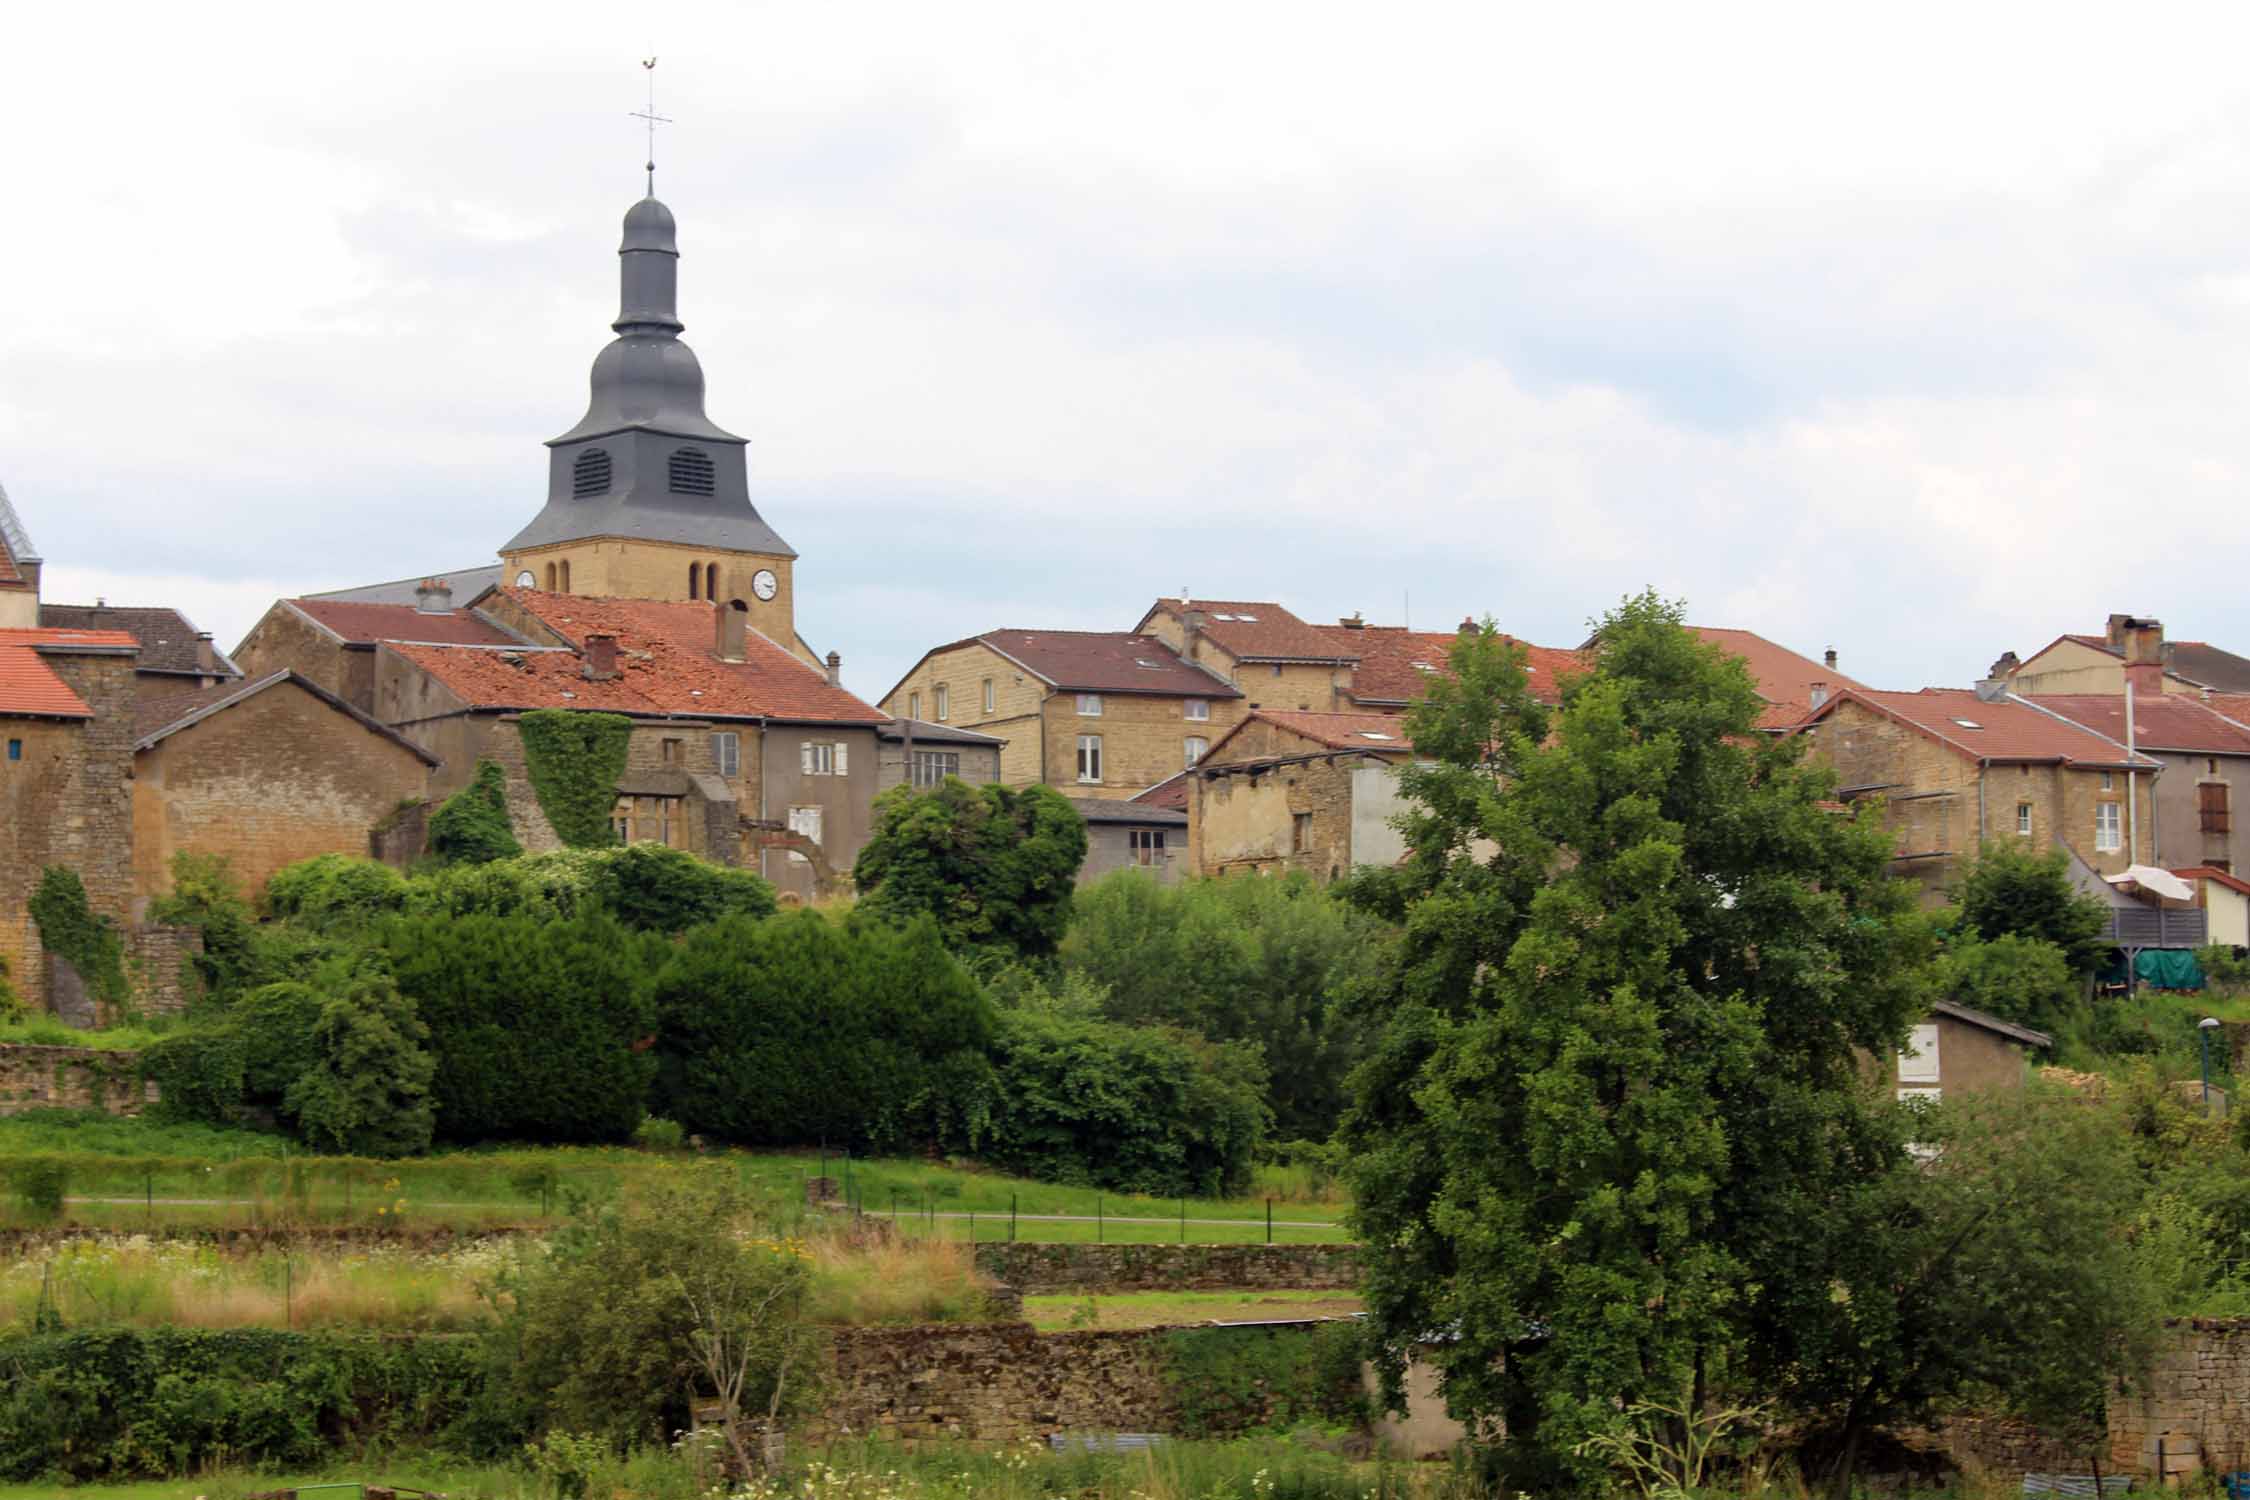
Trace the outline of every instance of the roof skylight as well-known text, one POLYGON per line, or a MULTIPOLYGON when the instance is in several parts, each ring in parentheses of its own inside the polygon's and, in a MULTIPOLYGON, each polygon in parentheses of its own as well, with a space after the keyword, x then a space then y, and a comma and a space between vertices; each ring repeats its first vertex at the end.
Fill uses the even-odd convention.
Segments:
POLYGON ((1965 718, 1955 718, 1951 721, 1962 728, 1980 730, 1985 727, 1977 721, 1965 718))
POLYGON ((1360 737, 1376 741, 1387 741, 1394 740, 1394 736, 1387 733, 1375 731, 1358 731, 1360 737))

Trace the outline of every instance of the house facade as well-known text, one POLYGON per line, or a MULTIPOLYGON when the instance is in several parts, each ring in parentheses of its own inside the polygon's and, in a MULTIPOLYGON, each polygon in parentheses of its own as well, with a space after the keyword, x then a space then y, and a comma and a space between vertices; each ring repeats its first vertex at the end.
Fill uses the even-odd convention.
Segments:
POLYGON ((1078 871, 1077 884, 1084 886, 1120 869, 1136 869, 1165 885, 1176 883, 1188 868, 1187 813, 1144 801, 1077 797, 1070 799, 1087 823, 1088 852, 1078 871))
POLYGON ((1391 822, 1403 807, 1396 771, 1411 758, 1413 747, 1396 715, 1259 710, 1250 714, 1186 777, 1189 871, 1203 877, 1300 872, 1325 883, 1365 864, 1393 865, 1405 856, 1405 843, 1391 822))
POLYGON ((2199 865, 2226 871, 2250 868, 2250 829, 2242 828, 2241 794, 2250 794, 2250 727, 2218 712, 2196 696, 2183 693, 2136 693, 2129 727, 2123 694, 2054 694, 2033 699, 2040 707, 2091 729, 2161 764, 2152 788, 2156 819, 2150 863, 2172 866, 2199 865))
POLYGON ((927 651, 881 702, 890 715, 967 729, 1005 739, 1000 778, 1007 785, 1043 784, 1083 796, 1126 798, 1175 774, 1196 761, 1240 719, 1244 695, 1209 667, 1188 661, 1152 633, 1001 630, 927 651))
POLYGON ((1926 1021, 1912 1028, 1907 1043, 1895 1056, 1895 1094, 1900 1101, 1934 1103, 1971 1093, 2021 1090, 2027 1079, 2032 1053, 2052 1047, 2051 1036, 1951 1001, 1938 1001, 1926 1021))
POLYGON ((2117 613, 2110 615, 2101 633, 2066 633, 2022 661, 2011 651, 1994 664, 1992 675, 2007 680, 2010 690, 2032 698, 2060 694, 2121 694, 2130 676, 2143 694, 2250 693, 2250 659, 2201 641, 2168 641, 2161 619, 2117 613))
POLYGON ((411 602, 311 595, 274 602, 237 647, 233 657, 253 678, 289 671, 365 713, 375 712, 375 654, 378 643, 509 646, 527 643, 466 604, 449 576, 416 580, 411 602))
POLYGON ((877 782, 878 792, 907 782, 919 789, 930 789, 952 776, 974 786, 1001 781, 1001 756, 1007 741, 993 735, 930 722, 893 719, 878 731, 880 761, 877 782))
POLYGON ((1877 800, 1897 838, 1896 869, 1917 882, 1932 905, 1987 841, 2020 841, 2029 848, 2066 847, 2100 877, 2120 874, 2132 864, 2152 864, 2158 835, 2152 782, 2163 764, 1988 681, 1974 690, 1931 689, 1910 693, 1844 688, 1819 705, 1801 728, 1815 754, 1835 767, 1845 801, 1877 800))

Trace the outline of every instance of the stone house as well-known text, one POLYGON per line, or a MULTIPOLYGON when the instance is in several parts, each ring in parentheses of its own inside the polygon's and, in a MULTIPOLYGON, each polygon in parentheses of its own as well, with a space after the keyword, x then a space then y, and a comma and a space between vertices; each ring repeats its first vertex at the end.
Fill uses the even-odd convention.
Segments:
POLYGON ((371 830, 403 805, 425 799, 438 757, 302 677, 283 671, 230 688, 180 692, 167 699, 142 699, 135 715, 131 788, 133 828, 133 910, 144 914, 148 901, 169 889, 170 858, 181 852, 224 856, 247 891, 258 891, 275 870, 299 860, 329 852, 366 853, 371 830))
POLYGON ((1189 873, 1210 878, 1240 872, 1267 874, 1301 871, 1324 883, 1362 864, 1395 865, 1407 853, 1403 838, 1390 822, 1402 807, 1396 772, 1414 753, 1399 715, 1309 712, 1254 710, 1186 778, 1189 873))
POLYGON ((147 699, 170 697, 185 691, 213 689, 240 682, 244 676, 238 666, 215 648, 211 634, 199 630, 179 611, 165 607, 44 604, 39 606, 39 625, 66 629, 121 630, 133 635, 141 650, 136 664, 136 688, 147 699))
POLYGON ((752 866, 785 891, 810 899, 849 869, 868 836, 878 773, 878 733, 886 717, 839 686, 836 661, 823 673, 747 626, 747 611, 707 602, 604 599, 508 587, 474 600, 475 611, 514 637, 510 645, 380 642, 375 653, 375 716, 443 760, 431 794, 441 798, 466 783, 481 758, 503 766, 516 836, 532 851, 561 847, 533 792, 516 722, 529 709, 576 709, 620 713, 633 720, 626 775, 619 783, 615 827, 629 841, 661 841, 722 863, 752 866))
POLYGON ((1846 688, 1831 695, 1796 732, 1809 736, 1812 753, 1836 767, 1844 800, 1879 799, 1898 838, 1895 869, 1918 882, 1932 905, 1986 841, 2021 840, 2036 848, 2064 846, 2101 878, 2120 874, 2133 864, 2155 864, 2156 818, 2151 782, 2163 764, 1988 680, 1973 690, 1930 689, 1909 693, 1846 688))
MULTIPOLYGON (((383 641, 423 644, 506 646, 526 643, 472 608, 456 607, 454 585, 448 576, 416 580, 411 601, 333 596, 309 596, 275 601, 236 648, 235 659, 253 676, 262 677, 280 671, 292 672, 363 713, 374 713, 375 648, 383 641)), ((376 592, 385 586, 375 586, 352 594, 376 592)))
POLYGON ((2151 864, 2208 866, 2224 871, 2250 868, 2250 827, 2242 827, 2236 786, 2250 792, 2250 729, 2187 693, 2165 693, 2143 684, 2135 693, 2130 728, 2126 721, 2126 698, 2121 694, 2047 694, 2034 700, 2039 706, 2119 742, 2162 765, 2151 787, 2156 813, 2151 864))
POLYGON ((1939 1000, 1927 1021, 1912 1028, 1907 1045, 1895 1055, 1895 1088, 1899 1100, 1936 1102, 1944 1097, 1979 1091, 2020 1090, 2026 1081, 2031 1053, 2052 1047, 2052 1037, 1948 1000, 1939 1000))
POLYGON ((2101 634, 2066 633, 2023 660, 2010 651, 1993 665, 1992 676, 2007 680, 2010 690, 2031 698, 2057 694, 2121 694, 2128 676, 2137 676, 2143 694, 2250 693, 2250 659, 2201 641, 2167 641, 2160 619, 2112 613, 2101 634))
POLYGON ((0 960, 6 960, 11 985, 36 1009, 50 999, 49 966, 28 907, 47 866, 66 866, 78 873, 94 911, 129 927, 132 913, 133 831, 130 789, 138 643, 123 630, 96 631, 35 628, 0 628, 0 960))
POLYGON ((977 730, 1007 740, 1001 755, 1001 780, 1008 785, 1042 784, 1099 797, 1129 796, 1194 764, 1241 717, 1244 695, 1210 667, 1186 660, 1152 633, 997 630, 929 650, 881 701, 890 715, 977 730))
POLYGON ((1088 849, 1076 881, 1084 886, 1118 869, 1139 868, 1164 885, 1176 883, 1187 866, 1187 812, 1145 801, 1074 797, 1070 799, 1087 823, 1088 849))
POLYGON ((950 775, 972 785, 993 784, 1000 780, 1001 754, 1007 742, 1002 738, 953 726, 920 721, 894 719, 878 730, 879 745, 878 792, 910 781, 918 789, 931 789, 950 775))

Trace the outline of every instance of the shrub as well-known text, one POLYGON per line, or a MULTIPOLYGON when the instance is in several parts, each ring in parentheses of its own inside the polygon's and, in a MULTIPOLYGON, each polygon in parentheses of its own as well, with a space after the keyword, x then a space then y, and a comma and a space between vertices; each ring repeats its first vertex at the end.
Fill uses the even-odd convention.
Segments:
POLYGON ((123 944, 113 922, 91 910, 83 883, 75 871, 65 866, 47 866, 28 905, 45 949, 62 957, 100 1000, 113 1004, 124 1004, 130 993, 123 967, 123 944))
POLYGON ((10 983, 10 968, 7 958, 0 954, 0 1024, 10 1023, 21 1018, 25 1008, 20 996, 10 983))
POLYGON ((1990 941, 2010 933, 2044 940, 2060 949, 2072 974, 2091 975, 2105 960, 2108 946, 2102 937, 2108 914, 2102 903, 2076 889, 2070 880, 2068 856, 2058 847, 2041 854, 2006 844, 1987 844, 1952 892, 1962 922, 1990 941))
POLYGON ((254 914, 242 895, 227 857, 178 851, 170 861, 171 890, 151 903, 148 915, 155 923, 196 928, 202 936, 202 950, 193 963, 206 995, 225 999, 254 983, 258 962, 254 914))
POLYGON ((346 983, 341 992, 326 1000, 313 1032, 319 1060, 289 1086, 283 1100, 305 1140, 318 1149, 350 1155, 387 1156, 414 1154, 427 1148, 434 1129, 429 1087, 434 1065, 426 1046, 430 1032, 387 977, 361 973, 346 983))
POLYGON ((2060 948, 2043 939, 2010 933, 1986 941, 1969 932, 1955 937, 1939 957, 1932 973, 1940 995, 2006 1020, 2051 1032, 2071 1022, 2082 1009, 2081 984, 2060 948))
POLYGON ((1303 1424, 1355 1425, 1365 1419, 1367 1403, 1361 1382, 1362 1334, 1356 1323, 1337 1323, 1308 1329, 1236 1328, 1185 1329, 1166 1334, 1160 1347, 1161 1373, 1177 1410, 1180 1434, 1193 1438, 1229 1435, 1259 1428, 1285 1431, 1303 1424))
POLYGON ((634 1128, 632 1137, 635 1144, 646 1150, 670 1152, 683 1149, 686 1133, 677 1122, 659 1117, 650 1117, 643 1120, 634 1128))
POLYGON ((518 916, 559 919, 605 911, 629 927, 672 933, 727 915, 769 916, 776 908, 772 886, 751 872, 726 868, 660 845, 643 844, 606 849, 567 850, 418 873, 408 884, 404 905, 409 915, 518 916))
POLYGON ((2211 984, 2220 989, 2236 989, 2250 987, 2250 954, 2225 944, 2212 944, 2197 950, 2198 963, 2211 984))
POLYGON ((1029 1012, 1004 1015, 995 1052, 997 1090, 990 1135, 979 1154, 996 1166, 1037 1178, 1170 1196, 1198 1193, 1224 1195, 1244 1189, 1268 1127, 1264 1068, 1252 1046, 1210 1043, 1187 1033, 1029 1012))
POLYGON ((1067 799, 1047 787, 971 786, 949 777, 927 793, 903 785, 882 793, 874 802, 874 827, 853 868, 862 913, 902 922, 925 916, 936 921, 954 951, 1037 958, 1052 953, 1068 925, 1077 873, 1088 846, 1083 818, 1067 799))
POLYGON ((981 1055, 991 1035, 990 1007, 927 920, 902 929, 859 920, 836 924, 814 912, 757 920, 730 918, 688 932, 658 979, 659 1065, 655 1108, 690 1130, 748 1144, 831 1144, 865 1147, 921 1143, 972 1145, 989 1098, 989 1072, 981 1055))
POLYGON ((271 876, 264 891, 267 914, 325 933, 355 933, 404 906, 408 881, 395 870, 376 861, 326 853, 285 867, 271 876))
POLYGON ((174 1032, 160 1038, 141 1053, 141 1073, 159 1086, 160 1097, 156 1112, 160 1119, 228 1124, 237 1119, 245 1092, 246 1045, 244 1035, 231 1025, 220 1023, 174 1032))
POLYGON ((26 1213, 36 1217, 50 1219, 59 1218, 64 1210, 69 1178, 68 1162, 61 1157, 32 1156, 17 1159, 8 1165, 7 1174, 12 1194, 26 1213))
POLYGON ((654 981, 667 953, 660 940, 627 931, 603 915, 543 922, 529 917, 402 918, 385 925, 376 936, 401 992, 410 997, 428 1031, 436 1066, 431 1085, 439 1132, 454 1142, 509 1138, 562 1142, 624 1141, 643 1116, 657 1060, 646 1046, 656 1031, 654 981))
POLYGON ((439 806, 431 816, 428 829, 432 853, 448 863, 480 864, 521 854, 522 850, 512 831, 505 792, 505 776, 499 764, 489 760, 479 760, 471 781, 439 806))

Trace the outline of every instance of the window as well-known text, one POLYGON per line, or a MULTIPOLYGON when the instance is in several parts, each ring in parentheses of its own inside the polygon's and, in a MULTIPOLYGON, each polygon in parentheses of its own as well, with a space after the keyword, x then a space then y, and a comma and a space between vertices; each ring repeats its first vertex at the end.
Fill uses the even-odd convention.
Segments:
POLYGON ((909 692, 907 717, 914 719, 919 719, 921 714, 921 696, 919 692, 909 692))
POLYGON ((2114 773, 2106 770, 2101 773, 2100 787, 2103 791, 2114 790, 2114 773))
POLYGON ((1076 760, 1077 780, 1082 783, 1098 783, 1102 781, 1102 738, 1096 735, 1080 735, 1076 741, 1076 760))
POLYGON ((1936 1084, 1940 1080, 1939 1029, 1935 1024, 1922 1024, 1911 1028, 1908 1046, 1898 1054, 1898 1080, 1902 1083, 1936 1084))
POLYGON ((2228 784, 2224 782, 2205 782, 2197 786, 2201 832, 2208 834, 2224 834, 2231 831, 2231 825, 2228 784))
POLYGON ((2121 822, 2121 804, 2111 802, 2098 804, 2095 839, 2096 852, 2114 852, 2123 849, 2121 822))
POLYGON ((915 788, 930 788, 939 785, 947 776, 959 776, 960 757, 957 752, 923 751, 917 749, 913 754, 911 782, 915 788))
POLYGON ((661 742, 661 762, 669 767, 680 764, 683 742, 676 738, 664 738, 661 742))
POLYGON ((1309 812, 1301 812, 1292 814, 1291 825, 1291 840, 1292 852, 1299 853, 1305 852, 1312 848, 1313 826, 1313 815, 1309 812))
POLYGON ((842 743, 826 742, 804 742, 801 746, 801 769, 803 775, 848 775, 848 746, 842 743))
POLYGON ((982 712, 987 715, 995 713, 996 696, 994 679, 986 678, 981 681, 982 712))
POLYGON ((691 601, 701 599, 702 567, 701 563, 690 563, 690 588, 689 597, 691 601))
POLYGON ((560 592, 571 593, 571 568, 569 560, 562 560, 559 565, 560 592))
POLYGON ((949 715, 949 688, 947 684, 940 683, 933 687, 934 716, 936 721, 943 722, 947 720, 949 715))
POLYGON ((1184 766, 1190 768, 1196 765, 1208 749, 1208 740, 1200 736, 1189 736, 1184 741, 1184 766))
POLYGON ((668 486, 671 493, 691 495, 711 495, 715 493, 715 465, 707 454, 698 449, 685 448, 673 451, 668 460, 668 486))
POLYGON ((1276 663, 1271 667, 1271 674, 1273 678, 1278 679, 1283 675, 1283 665, 1276 663))
POLYGON ((620 843, 632 843, 632 820, 631 815, 632 803, 629 798, 619 798, 614 805, 611 820, 613 833, 620 843))
POLYGON ((2030 836, 2033 831, 2033 808, 2031 803, 2018 803, 2016 810, 2016 833, 2020 836, 2030 836))
POLYGON ((23 743, 21 739, 12 738, 7 741, 7 759, 11 761, 20 761, 22 757, 23 743))
POLYGON ((704 567, 704 595, 706 599, 716 600, 719 596, 719 570, 716 562, 705 562, 704 567))
POLYGON ((1189 699, 1184 702, 1183 711, 1184 717, 1188 720, 1201 722, 1210 720, 1210 707, 1207 699, 1189 699))
POLYGON ((713 758, 720 775, 730 778, 738 776, 740 772, 740 738, 738 732, 714 732, 710 738, 713 758))
POLYGON ((611 488, 612 470, 611 460, 606 450, 596 448, 582 451, 575 460, 573 466, 573 498, 584 498, 605 494, 611 488))
POLYGON ((1131 863, 1143 866, 1156 866, 1165 863, 1165 831, 1135 829, 1129 831, 1128 837, 1131 863))
POLYGON ((557 591, 558 577, 557 564, 551 561, 545 564, 545 591, 552 593, 557 591))
POLYGON ((1076 712, 1078 716, 1099 717, 1103 711, 1102 697, 1098 694, 1081 693, 1076 696, 1076 712))

